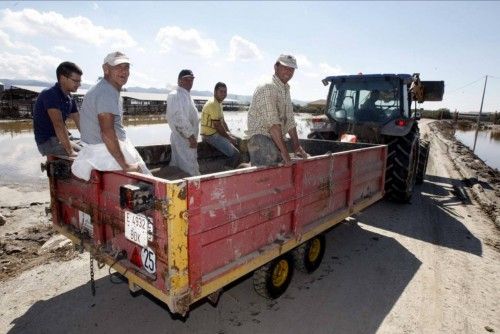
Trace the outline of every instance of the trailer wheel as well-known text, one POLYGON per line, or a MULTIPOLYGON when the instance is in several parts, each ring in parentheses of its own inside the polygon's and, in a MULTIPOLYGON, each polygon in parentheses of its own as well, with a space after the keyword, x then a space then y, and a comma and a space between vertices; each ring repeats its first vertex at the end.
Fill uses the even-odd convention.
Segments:
POLYGON ((417 170, 416 181, 417 184, 421 184, 423 183, 426 172, 426 171, 430 149, 430 143, 427 141, 420 141, 419 152, 419 157, 417 170))
POLYGON ((419 133, 418 128, 415 124, 408 134, 404 136, 390 138, 388 145, 388 152, 385 190, 389 198, 397 202, 405 203, 409 202, 413 193, 413 189, 416 181, 416 176, 418 159, 419 141, 419 133))
POLYGON ((325 240, 325 236, 322 234, 313 238, 299 246, 294 251, 295 266, 297 270, 307 273, 311 273, 315 271, 320 265, 322 261, 324 255, 326 242, 325 240))
POLYGON ((293 256, 289 253, 277 258, 265 265, 254 271, 253 278, 254 288, 259 295, 269 299, 275 299, 282 295, 286 290, 290 283, 293 273, 294 266, 293 265, 293 256))

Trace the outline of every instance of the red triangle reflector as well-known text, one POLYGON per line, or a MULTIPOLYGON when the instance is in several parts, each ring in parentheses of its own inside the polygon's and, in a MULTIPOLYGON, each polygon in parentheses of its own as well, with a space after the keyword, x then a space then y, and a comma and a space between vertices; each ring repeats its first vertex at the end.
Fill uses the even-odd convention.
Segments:
POLYGON ((141 257, 137 248, 138 247, 134 247, 134 248, 130 261, 135 265, 140 268, 144 267, 143 266, 141 257))

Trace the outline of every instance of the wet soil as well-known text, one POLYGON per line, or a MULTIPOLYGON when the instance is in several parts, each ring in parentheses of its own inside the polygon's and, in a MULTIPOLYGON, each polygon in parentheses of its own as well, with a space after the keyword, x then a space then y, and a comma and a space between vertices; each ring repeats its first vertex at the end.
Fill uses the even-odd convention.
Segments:
POLYGON ((34 267, 53 261, 65 261, 70 260, 78 255, 71 243, 66 238, 62 239, 52 228, 50 220, 50 215, 45 215, 45 207, 44 203, 33 202, 28 205, 14 206, 6 206, 0 207, 0 282, 10 279, 17 276, 21 273, 34 267), (35 224, 30 224, 31 219, 36 217, 35 224))
MULTIPOLYGON (((456 126, 450 121, 441 121, 439 122, 434 122, 429 125, 431 130, 447 142, 448 148, 448 154, 457 170, 463 178, 462 180, 471 191, 473 196, 484 211, 496 225, 500 230, 500 174, 499 170, 489 166, 476 155, 466 146, 456 139, 454 135, 456 126)), ((499 125, 489 125, 494 129, 499 125)))

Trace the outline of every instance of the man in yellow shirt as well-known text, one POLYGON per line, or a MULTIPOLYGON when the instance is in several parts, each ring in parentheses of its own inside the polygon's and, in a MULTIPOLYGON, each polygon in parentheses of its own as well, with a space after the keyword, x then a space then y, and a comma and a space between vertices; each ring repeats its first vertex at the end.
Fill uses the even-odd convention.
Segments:
POLYGON ((209 99, 205 104, 202 110, 201 121, 201 130, 202 140, 206 142, 227 156, 228 159, 227 164, 234 169, 240 163, 240 151, 237 149, 239 138, 231 134, 224 119, 222 102, 227 97, 227 87, 225 83, 219 82, 215 85, 214 92, 214 97, 209 99))

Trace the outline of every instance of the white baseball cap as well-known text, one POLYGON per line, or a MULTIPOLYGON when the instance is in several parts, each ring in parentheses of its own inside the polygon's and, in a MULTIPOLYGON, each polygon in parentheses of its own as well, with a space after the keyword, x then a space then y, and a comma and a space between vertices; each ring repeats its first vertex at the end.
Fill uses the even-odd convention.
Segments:
POLYGON ((115 66, 124 63, 128 63, 130 64, 129 58, 123 53, 118 51, 108 54, 104 59, 103 65, 104 64, 108 64, 111 66, 115 66))
POLYGON ((295 56, 282 54, 278 57, 277 62, 278 62, 282 65, 296 69, 298 68, 296 58, 294 57, 295 56))

